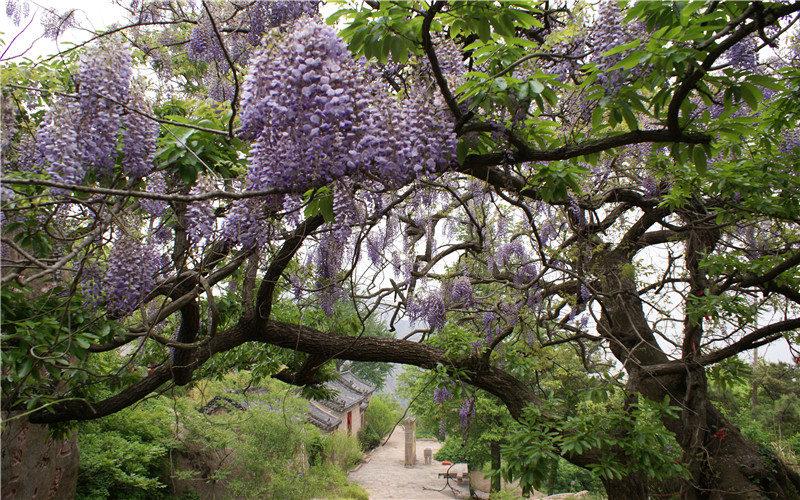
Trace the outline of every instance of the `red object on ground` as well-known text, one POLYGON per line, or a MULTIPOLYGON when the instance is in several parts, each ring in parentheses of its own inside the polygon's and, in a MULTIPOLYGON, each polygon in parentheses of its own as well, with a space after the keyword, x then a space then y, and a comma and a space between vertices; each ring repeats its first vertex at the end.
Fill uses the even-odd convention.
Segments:
POLYGON ((444 461, 440 463, 443 465, 452 465, 451 462, 447 461, 444 461))

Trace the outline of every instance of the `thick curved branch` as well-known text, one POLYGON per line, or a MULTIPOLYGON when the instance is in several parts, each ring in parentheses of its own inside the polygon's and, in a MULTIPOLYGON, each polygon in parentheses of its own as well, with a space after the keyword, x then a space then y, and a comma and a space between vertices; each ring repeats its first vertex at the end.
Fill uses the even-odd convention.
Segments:
POLYGON ((416 342, 390 338, 365 337, 357 338, 327 334, 309 327, 275 321, 269 321, 255 331, 251 340, 258 341, 328 359, 343 359, 357 361, 389 362, 413 365, 430 370, 438 365, 455 368, 467 373, 467 381, 471 384, 499 397, 506 405, 514 418, 519 418, 526 405, 538 403, 539 399, 530 388, 508 373, 493 367, 486 367, 475 357, 464 360, 455 360, 448 357, 442 349, 416 342))
MULTIPOLYGON (((691 362, 703 366, 707 366, 713 364, 764 344, 764 339, 775 340, 783 333, 800 329, 800 318, 792 318, 759 328, 746 335, 736 342, 716 351, 691 358, 691 362)), ((686 360, 677 360, 671 362, 652 365, 643 368, 644 372, 651 376, 658 376, 684 372, 686 368, 686 360)))
MULTIPOLYGON (((680 85, 673 95, 668 107, 667 116, 667 129, 677 134, 680 130, 679 118, 681 105, 684 101, 696 87, 698 83, 712 67, 717 60, 728 50, 747 36, 759 30, 759 22, 753 21, 743 26, 710 51, 700 66, 683 78, 680 85)), ((764 13, 762 20, 764 25, 771 25, 784 16, 800 10, 800 2, 773 8, 764 13)), ((725 28, 730 31, 730 25, 725 28)), ((754 9, 750 8, 746 13, 754 9)), ((744 20, 739 18, 739 22, 744 20)))
POLYGON ((537 189, 529 186, 521 179, 510 176, 492 167, 514 163, 555 161, 569 159, 584 155, 606 151, 617 147, 640 143, 657 142, 678 142, 694 144, 707 144, 711 142, 711 135, 695 133, 675 133, 666 129, 658 130, 639 130, 606 137, 599 139, 548 150, 537 150, 526 148, 513 153, 493 153, 478 155, 474 154, 468 155, 463 164, 455 168, 458 171, 485 181, 500 189, 511 189, 520 194, 535 199, 538 195, 537 189))
POLYGON ((274 291, 278 281, 289 263, 300 248, 304 240, 325 222, 320 214, 307 219, 296 228, 292 236, 287 239, 273 259, 259 287, 256 298, 255 310, 260 318, 264 319, 269 318, 271 311, 274 291))
POLYGON ((436 15, 444 6, 447 2, 438 1, 434 1, 425 16, 421 26, 421 30, 422 44, 441 94, 457 121, 461 120, 463 114, 449 89, 447 82, 442 73, 434 47, 431 39, 430 30, 432 22, 436 15))

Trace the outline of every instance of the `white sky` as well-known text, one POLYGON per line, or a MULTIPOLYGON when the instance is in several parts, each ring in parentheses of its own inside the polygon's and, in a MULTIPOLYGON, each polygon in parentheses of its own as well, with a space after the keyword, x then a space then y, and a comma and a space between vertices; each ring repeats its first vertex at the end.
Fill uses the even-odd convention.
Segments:
POLYGON ((21 21, 18 27, 5 15, 5 7, 0 15, 0 32, 2 32, 3 52, 3 61, 21 61, 20 55, 34 60, 39 56, 55 54, 71 46, 89 39, 91 35, 88 30, 100 30, 115 22, 123 21, 124 9, 107 0, 94 1, 90 0, 74 0, 66 1, 45 0, 28 2, 30 10, 29 16, 21 21), (42 37, 43 31, 41 24, 42 15, 49 9, 61 13, 73 9, 78 9, 74 15, 76 20, 84 29, 70 29, 59 40, 60 44, 42 37))

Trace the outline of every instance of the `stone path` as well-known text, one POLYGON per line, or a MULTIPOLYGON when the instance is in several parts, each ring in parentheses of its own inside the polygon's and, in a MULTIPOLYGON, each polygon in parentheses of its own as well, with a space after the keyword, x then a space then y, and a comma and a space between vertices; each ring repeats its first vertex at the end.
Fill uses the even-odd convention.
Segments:
POLYGON ((405 436, 401 426, 397 426, 385 444, 375 449, 368 460, 348 475, 351 482, 356 482, 368 492, 370 500, 386 500, 390 499, 421 500, 469 499, 468 481, 464 481, 460 486, 454 479, 449 480, 452 488, 446 487, 447 479, 437 477, 439 473, 447 471, 448 467, 435 460, 430 466, 423 463, 423 449, 432 448, 434 455, 442 444, 434 440, 418 439, 416 443, 417 463, 412 467, 404 467, 405 436))

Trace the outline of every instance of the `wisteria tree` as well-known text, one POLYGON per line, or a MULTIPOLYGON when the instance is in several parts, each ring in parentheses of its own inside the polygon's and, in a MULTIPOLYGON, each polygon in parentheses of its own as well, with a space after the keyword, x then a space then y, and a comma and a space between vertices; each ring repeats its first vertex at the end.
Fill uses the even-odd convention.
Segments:
MULTIPOLYGON (((505 451, 513 475, 527 477, 543 447, 599 474, 611 498, 647 498, 648 482, 659 473, 657 451, 635 448, 641 423, 654 415, 681 445, 682 498, 799 498, 800 475, 744 437, 707 398, 706 370, 727 359, 775 341, 796 345, 800 322, 800 214, 798 142, 800 74, 797 32, 800 2, 654 2, 585 4, 569 2, 373 2, 344 5, 324 23, 317 2, 199 1, 126 1, 131 21, 99 33, 92 41, 37 64, 6 61, 2 72, 2 284, 2 408, 40 424, 102 418, 172 386, 238 367, 303 386, 321 381, 333 360, 396 362, 421 367, 495 395, 530 434, 505 451), (616 370, 623 395, 612 427, 568 426, 538 382, 539 356, 566 347, 587 375, 616 370), (356 311, 360 322, 411 320, 418 328, 404 338, 377 338, 335 319, 341 310, 356 311)), ((73 23, 70 14, 48 16, 48 35, 57 37, 73 23)), ((24 18, 25 2, 8 1, 8 17, 24 18)))

